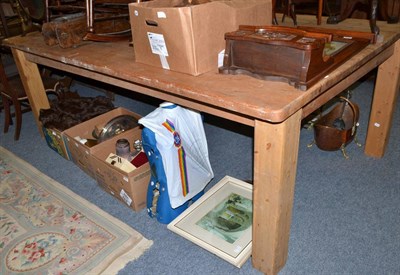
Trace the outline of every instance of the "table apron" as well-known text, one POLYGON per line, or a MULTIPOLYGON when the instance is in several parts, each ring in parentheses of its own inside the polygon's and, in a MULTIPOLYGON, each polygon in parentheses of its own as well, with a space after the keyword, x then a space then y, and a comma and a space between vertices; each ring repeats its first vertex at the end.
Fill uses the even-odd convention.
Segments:
POLYGON ((34 63, 39 64, 60 70, 82 76, 129 90, 178 104, 185 107, 191 108, 233 121, 253 127, 254 127, 254 119, 249 116, 231 111, 217 106, 202 102, 197 101, 184 96, 159 89, 150 87, 104 74, 95 72, 91 70, 64 63, 54 60, 48 58, 44 58, 30 53, 25 53, 26 59, 34 63))
POLYGON ((393 55, 394 51, 394 45, 387 48, 378 55, 373 58, 353 72, 347 77, 342 80, 333 86, 309 103, 303 107, 303 119, 309 115, 331 99, 339 94, 358 80, 364 76, 372 70, 377 67, 393 55))

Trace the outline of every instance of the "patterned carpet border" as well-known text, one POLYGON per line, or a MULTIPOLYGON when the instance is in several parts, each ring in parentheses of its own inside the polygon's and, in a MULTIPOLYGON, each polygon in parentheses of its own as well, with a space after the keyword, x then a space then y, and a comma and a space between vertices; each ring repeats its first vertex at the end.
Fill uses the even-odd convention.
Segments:
POLYGON ((0 274, 116 274, 129 262, 136 259, 141 255, 152 245, 152 241, 146 239, 138 232, 73 192, 41 172, 26 162, 0 146, 0 274))

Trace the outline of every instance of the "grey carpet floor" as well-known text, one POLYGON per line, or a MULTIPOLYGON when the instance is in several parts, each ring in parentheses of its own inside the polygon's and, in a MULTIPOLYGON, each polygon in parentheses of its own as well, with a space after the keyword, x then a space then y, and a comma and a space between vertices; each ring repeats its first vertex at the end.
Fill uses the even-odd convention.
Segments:
MULTIPOLYGON (((363 149, 356 146, 354 142, 346 146, 350 158, 346 160, 339 151, 333 152, 322 151, 315 147, 306 147, 313 139, 313 132, 305 129, 301 130, 301 135, 288 260, 280 274, 400 274, 400 174, 399 170, 400 144, 400 105, 398 102, 394 118, 389 143, 384 158, 376 159, 364 155, 363 149)), ((154 241, 154 245, 139 259, 127 265, 119 274, 262 274, 252 267, 250 259, 239 269, 168 230, 166 226, 149 217, 145 210, 136 213, 99 188, 96 182, 71 162, 64 159, 48 148, 45 141, 41 140, 31 112, 24 114, 21 138, 17 142, 13 140, 14 126, 7 135, 3 133, 4 113, 0 113, 0 145, 13 152, 40 170, 106 211, 136 229, 147 238, 154 241)), ((205 114, 205 127, 210 153, 210 159, 215 175, 208 188, 227 175, 246 180, 252 179, 252 165, 253 133, 251 128, 205 114)), ((354 91, 352 100, 360 106, 361 114, 358 138, 362 143, 365 139, 372 93, 373 79, 366 79, 353 87, 354 91)), ((142 115, 146 115, 159 105, 159 101, 123 90, 115 88, 111 88, 116 94, 115 105, 127 108, 142 115)), ((77 82, 73 87, 83 95, 98 95, 97 89, 77 82)), ((97 87, 110 89, 101 85, 97 87)))

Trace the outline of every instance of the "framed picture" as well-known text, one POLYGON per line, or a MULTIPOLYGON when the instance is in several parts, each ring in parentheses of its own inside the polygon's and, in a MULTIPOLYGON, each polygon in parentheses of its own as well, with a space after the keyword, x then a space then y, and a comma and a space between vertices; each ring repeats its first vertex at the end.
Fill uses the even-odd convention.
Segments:
POLYGON ((215 185, 180 215, 168 225, 168 229, 178 234, 236 266, 240 268, 251 255, 252 241, 252 185, 226 175, 222 180, 215 185))
POLYGON ((349 42, 341 41, 330 41, 332 42, 325 43, 324 52, 322 53, 326 56, 332 56, 338 53, 344 48, 349 45, 349 42))

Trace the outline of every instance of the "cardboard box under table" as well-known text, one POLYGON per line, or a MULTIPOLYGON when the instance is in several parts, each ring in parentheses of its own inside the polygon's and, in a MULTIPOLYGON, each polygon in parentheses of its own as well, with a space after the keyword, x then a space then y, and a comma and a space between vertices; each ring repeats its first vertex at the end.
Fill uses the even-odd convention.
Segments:
POLYGON ((67 146, 69 156, 72 161, 85 172, 93 178, 95 179, 95 170, 92 165, 92 154, 97 150, 99 150, 102 143, 100 143, 91 147, 81 143, 77 138, 86 139, 94 139, 93 134, 93 129, 103 127, 107 123, 118 116, 125 115, 130 115, 138 119, 140 119, 139 115, 130 111, 120 107, 79 124, 64 131, 64 139, 67 146))
POLYGON ((205 0, 193 1, 191 6, 182 0, 155 0, 145 2, 129 4, 130 19, 132 30, 134 49, 136 61, 142 63, 193 75, 198 75, 211 71, 217 72, 218 66, 218 54, 225 49, 225 43, 224 34, 238 29, 239 25, 272 25, 272 9, 271 0, 235 0, 225 1, 213 0, 209 1, 205 0))
POLYGON ((150 180, 150 166, 146 156, 141 165, 128 172, 121 169, 117 165, 113 165, 106 161, 111 152, 115 154, 115 145, 117 140, 124 138, 129 140, 131 152, 134 151, 133 144, 135 140, 141 140, 141 128, 134 128, 103 142, 98 150, 93 153, 92 163, 95 170, 97 182, 103 189, 117 198, 135 211, 143 209, 146 205, 147 188, 150 180))

